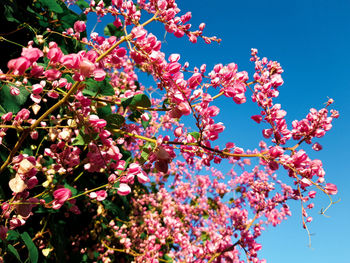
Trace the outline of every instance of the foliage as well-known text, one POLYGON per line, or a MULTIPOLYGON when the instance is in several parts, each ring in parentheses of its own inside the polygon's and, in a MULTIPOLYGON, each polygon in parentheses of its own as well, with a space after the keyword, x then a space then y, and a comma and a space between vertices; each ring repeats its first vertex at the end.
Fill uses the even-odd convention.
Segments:
POLYGON ((267 262, 257 254, 263 247, 258 242, 264 228, 269 225, 277 226, 290 215, 288 202, 298 200, 301 204, 303 227, 307 230, 312 219, 307 212, 315 206, 312 202, 317 190, 329 196, 337 194, 337 186, 326 182, 321 160, 312 160, 303 148, 303 144, 313 144, 312 149, 318 151, 323 147, 315 141, 331 129, 333 119, 338 117, 338 111, 328 109, 333 102, 330 98, 322 110, 311 109, 304 119, 288 124, 285 118, 286 112, 275 100, 283 83, 283 70, 278 62, 258 57, 257 49, 252 49, 251 58, 255 71, 251 81, 246 71, 240 71, 235 63, 215 65, 209 72, 206 65, 190 69, 188 63, 182 63, 179 54, 171 54, 167 59, 162 50, 162 43, 147 30, 149 23, 162 23, 168 33, 180 38, 185 36, 193 43, 202 38, 207 44, 221 40, 203 35, 204 23, 196 30, 192 30, 190 12, 181 15, 176 3, 171 0, 145 1, 132 2, 119 0, 94 2, 76 1, 76 5, 82 10, 82 14, 74 13, 67 3, 57 0, 39 0, 35 1, 8 1, 3 4, 1 22, 7 29, 1 37, 1 45, 10 51, 3 54, 0 76, 0 154, 1 160, 0 175, 1 217, 0 230, 1 260, 7 262, 241 262, 267 262), (225 127, 214 119, 224 107, 215 104, 217 97, 226 97, 229 103, 246 104, 248 92, 260 110, 250 118, 261 125, 264 139, 255 149, 241 149, 238 142, 229 141, 223 146, 217 142, 225 127), (114 16, 115 22, 105 25, 103 33, 94 32, 87 36, 85 19, 94 12, 102 23, 106 15, 114 16), (138 77, 144 73, 153 76, 157 86, 157 90, 143 86, 138 77), (219 164, 225 161, 233 166, 228 172, 222 171, 219 164), (193 128, 185 125, 187 119, 194 119, 193 128), (280 170, 286 170, 290 179, 285 176, 280 170), (254 166, 250 159, 258 160, 254 166))

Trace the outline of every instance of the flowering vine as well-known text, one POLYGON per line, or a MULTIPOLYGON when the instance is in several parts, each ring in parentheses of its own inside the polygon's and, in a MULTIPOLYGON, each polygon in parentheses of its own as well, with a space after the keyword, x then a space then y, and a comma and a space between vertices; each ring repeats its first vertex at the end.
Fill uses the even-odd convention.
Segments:
MULTIPOLYGON (((267 226, 276 226, 291 215, 288 203, 297 199, 301 204, 302 225, 308 232, 308 225, 313 219, 307 212, 314 207, 312 200, 320 192, 330 196, 337 194, 337 186, 326 181, 321 159, 311 159, 303 146, 310 143, 315 151, 323 149, 317 140, 332 128, 332 121, 340 116, 336 110, 330 109, 334 101, 330 98, 321 110, 311 109, 305 118, 288 123, 285 110, 275 100, 283 83, 283 70, 280 64, 265 57, 260 58, 256 49, 251 49, 251 59, 255 72, 251 77, 235 63, 217 64, 210 71, 206 64, 193 68, 178 54, 166 55, 162 50, 162 43, 149 29, 151 23, 162 23, 166 32, 179 38, 186 37, 193 44, 201 39, 208 44, 222 41, 216 37, 204 36, 205 23, 201 23, 197 29, 191 28, 191 11, 181 15, 175 0, 138 0, 88 1, 80 0, 67 3, 79 5, 82 15, 71 20, 64 29, 54 23, 42 32, 34 30, 35 38, 22 47, 20 55, 10 59, 0 73, 1 88, 0 111, 1 177, 7 185, 2 187, 0 234, 5 259, 30 257, 31 262, 38 262, 39 258, 56 261, 133 262, 267 262, 258 256, 263 247, 258 240, 267 226), (254 116, 246 116, 260 125, 264 140, 254 149, 244 149, 234 140, 220 146, 217 141, 225 129, 224 123, 217 122, 215 117, 224 109, 215 102, 218 97, 226 97, 227 103, 255 103, 259 109, 254 116), (114 17, 114 22, 106 25, 104 32, 86 33, 85 17, 94 13, 102 24, 106 15, 114 17), (157 88, 145 87, 138 79, 143 72, 154 78, 157 88), (220 162, 228 162, 232 168, 227 171, 218 170, 220 162), (185 125, 187 117, 193 119, 193 128, 185 125), (74 49, 63 41, 72 41, 77 45, 74 49)), ((49 2, 40 0, 38 4, 41 9, 50 7, 51 17, 60 17, 62 13, 73 14, 60 0, 49 2)))

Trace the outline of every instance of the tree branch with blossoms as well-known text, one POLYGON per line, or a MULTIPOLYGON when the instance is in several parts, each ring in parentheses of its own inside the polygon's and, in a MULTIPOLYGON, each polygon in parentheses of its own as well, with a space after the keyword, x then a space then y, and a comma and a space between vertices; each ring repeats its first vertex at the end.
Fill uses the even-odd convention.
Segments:
POLYGON ((251 60, 255 71, 251 78, 247 71, 239 71, 236 63, 214 65, 210 71, 206 64, 194 68, 178 54, 165 54, 162 43, 152 32, 154 23, 163 24, 166 33, 178 38, 186 37, 193 44, 201 39, 208 44, 222 41, 215 36, 204 36, 205 23, 193 29, 190 12, 182 14, 176 2, 171 0, 146 1, 116 0, 100 2, 80 0, 67 2, 38 0, 19 9, 13 1, 5 4, 8 11, 3 19, 14 24, 15 30, 11 29, 0 38, 16 49, 4 55, 6 62, 0 73, 0 113, 1 177, 1 213, 0 232, 1 260, 23 261, 26 256, 32 262, 56 261, 151 262, 264 262, 258 254, 263 247, 258 240, 267 226, 277 226, 290 216, 289 203, 299 199, 303 226, 309 234, 308 225, 313 219, 307 212, 315 206, 311 200, 316 197, 316 190, 327 195, 333 205, 331 195, 337 194, 337 186, 327 182, 321 160, 312 160, 303 146, 310 143, 315 151, 323 149, 316 139, 323 137, 332 127, 332 121, 340 115, 337 111, 329 109, 333 102, 330 98, 322 110, 311 109, 305 118, 288 123, 285 110, 275 100, 279 95, 283 82, 281 65, 275 61, 259 57, 256 49, 251 49, 251 60), (240 104, 248 103, 249 90, 252 103, 257 104, 257 114, 249 117, 261 126, 263 141, 254 149, 242 149, 237 141, 227 141, 225 145, 219 143, 225 129, 224 123, 218 122, 216 117, 231 103, 240 104), (103 32, 86 33, 87 15, 97 17, 98 23, 104 24, 106 16, 113 17, 114 22, 104 25, 103 32), (153 77, 156 89, 142 85, 142 76, 146 73, 153 77), (80 14, 73 12, 69 7, 72 3, 82 10, 80 14), (231 164, 231 168, 225 170, 222 161, 231 164), (217 103, 219 96, 225 103, 217 103), (32 19, 28 24, 24 18, 32 19))

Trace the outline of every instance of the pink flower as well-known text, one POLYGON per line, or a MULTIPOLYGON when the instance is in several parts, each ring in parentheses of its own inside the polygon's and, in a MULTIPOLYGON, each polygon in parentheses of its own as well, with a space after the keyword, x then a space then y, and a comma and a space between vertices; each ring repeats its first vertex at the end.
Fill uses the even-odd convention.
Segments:
POLYGON ((255 115, 251 116, 251 119, 258 123, 260 123, 262 120, 262 116, 260 115, 255 115))
POLYGON ((170 62, 176 62, 180 59, 180 55, 178 54, 171 54, 168 59, 170 62))
POLYGON ((99 81, 103 81, 105 79, 106 73, 103 69, 96 69, 96 71, 95 69, 93 73, 94 77, 94 80, 99 81))
POLYGON ((95 70, 95 66, 91 61, 84 59, 80 64, 80 72, 83 76, 87 77, 91 77, 90 76, 93 72, 95 70))
POLYGON ((107 192, 105 190, 101 190, 96 192, 97 195, 96 200, 98 201, 102 201, 106 199, 107 197, 107 192))
POLYGON ((189 88, 193 89, 199 85, 200 85, 202 81, 202 77, 200 73, 194 73, 188 80, 188 82, 189 88))
POLYGON ((141 172, 137 174, 138 181, 143 184, 149 182, 150 180, 146 173, 147 172, 142 171, 141 172))
POLYGON ((126 54, 126 49, 123 47, 116 50, 116 52, 117 56, 120 57, 124 57, 126 54))
POLYGON ((8 228, 2 225, 0 227, 0 238, 3 240, 5 240, 7 235, 8 228))
POLYGON ((73 69, 78 69, 80 65, 82 59, 80 55, 76 54, 68 54, 70 55, 65 55, 61 58, 60 62, 65 66, 68 68, 73 69))
POLYGON ((51 48, 48 53, 47 56, 50 59, 51 63, 55 63, 60 61, 63 55, 63 54, 60 48, 54 47, 55 48, 51 48))
POLYGON ((100 118, 96 115, 90 115, 89 118, 89 120, 92 126, 99 128, 102 128, 106 126, 107 124, 106 120, 102 119, 98 119, 100 118))
POLYGON ((21 109, 17 114, 15 118, 15 120, 26 120, 28 119, 30 115, 30 111, 27 109, 21 109))
POLYGON ((312 148, 313 150, 318 151, 322 150, 323 146, 322 148, 322 144, 321 146, 320 144, 316 142, 316 143, 313 144, 312 148))
POLYGON ((333 184, 329 183, 327 183, 325 189, 326 193, 330 195, 336 195, 338 191, 337 186, 333 184))
POLYGON ((40 94, 43 90, 43 86, 40 84, 34 84, 32 87, 32 93, 36 95, 40 94))
POLYGON ((263 136, 268 139, 269 138, 270 138, 273 132, 273 130, 271 129, 265 129, 261 132, 263 132, 263 136))
POLYGON ((11 112, 9 112, 1 116, 1 119, 5 121, 6 123, 6 121, 10 121, 12 119, 13 113, 11 112))
POLYGON ((9 182, 9 186, 12 192, 17 193, 23 192, 27 187, 27 186, 23 180, 21 178, 19 174, 15 174, 17 175, 12 179, 9 182))
POLYGON ((23 50, 21 54, 21 56, 26 57, 31 63, 36 62, 39 58, 43 56, 43 52, 40 49, 36 48, 23 48, 23 50))
POLYGON ((59 209, 64 203, 65 202, 72 196, 71 190, 66 188, 60 188, 56 190, 55 190, 53 194, 55 201, 54 199, 52 206, 53 204, 53 209, 59 209))
POLYGON ((174 130, 174 134, 176 137, 180 137, 183 133, 182 127, 178 127, 174 130))
POLYGON ((147 35, 147 31, 141 26, 137 26, 139 27, 134 27, 131 32, 133 37, 134 38, 138 39, 142 39, 147 35))
POLYGON ((19 88, 11 86, 10 89, 10 94, 14 96, 18 96, 20 93, 20 92, 19 88))
POLYGON ((81 32, 85 31, 86 30, 86 26, 84 21, 76 21, 74 24, 74 29, 75 31, 80 33, 81 32))
POLYGON ((305 178, 304 178, 300 180, 300 186, 303 188, 305 188, 312 185, 311 181, 309 179, 305 178))
POLYGON ((17 172, 21 174, 25 174, 32 170, 35 166, 32 162, 27 159, 23 159, 19 164, 19 168, 18 168, 17 172))
POLYGON ((309 197, 311 198, 315 198, 316 194, 316 191, 310 191, 308 194, 309 197))
POLYGON ((157 3, 158 8, 161 10, 165 10, 167 6, 167 1, 165 0, 158 0, 157 3))
POLYGON ((31 63, 29 59, 25 57, 18 57, 20 58, 10 60, 7 65, 9 69, 9 70, 13 71, 13 74, 16 75, 23 75, 27 68, 28 69, 30 67, 31 63))
POLYGON ((131 189, 129 185, 124 183, 120 183, 118 189, 117 187, 117 192, 118 194, 123 196, 128 195, 131 191, 131 189))
POLYGON ((186 102, 181 102, 178 106, 178 108, 180 111, 182 115, 189 115, 191 113, 191 109, 188 103, 186 102))
POLYGON ((59 70, 53 69, 48 69, 50 70, 46 70, 44 74, 47 79, 51 81, 51 80, 55 80, 60 78, 62 74, 59 70))
POLYGON ((33 63, 35 64, 33 65, 31 70, 30 73, 33 77, 38 77, 42 75, 44 71, 44 70, 43 66, 34 65, 37 63, 33 63))

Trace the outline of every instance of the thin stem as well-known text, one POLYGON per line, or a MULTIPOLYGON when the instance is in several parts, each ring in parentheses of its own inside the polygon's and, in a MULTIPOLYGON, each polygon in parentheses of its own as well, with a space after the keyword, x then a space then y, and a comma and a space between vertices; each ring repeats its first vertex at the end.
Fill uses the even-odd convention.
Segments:
POLYGON ((0 37, 0 41, 5 41, 10 43, 21 47, 24 48, 24 46, 20 44, 7 39, 1 36, 0 37))
MULTIPOLYGON (((132 37, 132 35, 131 33, 126 36, 125 36, 117 42, 101 55, 96 59, 96 61, 97 63, 108 55, 117 47, 122 43, 132 37)), ((153 21, 157 19, 158 12, 156 12, 154 16, 150 19, 141 25, 143 27, 147 25, 153 21)))

